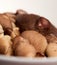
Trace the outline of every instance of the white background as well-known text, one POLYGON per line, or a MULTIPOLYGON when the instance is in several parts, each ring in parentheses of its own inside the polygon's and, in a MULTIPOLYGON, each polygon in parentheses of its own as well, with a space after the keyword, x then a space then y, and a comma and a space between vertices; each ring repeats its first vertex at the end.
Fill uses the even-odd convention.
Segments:
POLYGON ((12 12, 10 11, 14 12, 18 9, 22 9, 28 11, 28 12, 37 14, 43 16, 47 18, 57 27, 57 0, 0 0, 0 12, 6 12, 7 11, 12 12))

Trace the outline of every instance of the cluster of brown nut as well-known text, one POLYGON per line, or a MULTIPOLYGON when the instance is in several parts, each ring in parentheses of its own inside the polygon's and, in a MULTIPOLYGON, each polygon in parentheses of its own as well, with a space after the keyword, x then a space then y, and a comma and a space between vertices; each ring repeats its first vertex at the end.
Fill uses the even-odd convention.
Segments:
POLYGON ((0 15, 0 54, 11 56, 17 56, 32 57, 57 57, 57 29, 49 22, 50 21, 45 18, 38 15, 33 14, 29 14, 25 11, 21 10, 17 10, 17 12, 15 13, 8 12, 2 13, 0 15))

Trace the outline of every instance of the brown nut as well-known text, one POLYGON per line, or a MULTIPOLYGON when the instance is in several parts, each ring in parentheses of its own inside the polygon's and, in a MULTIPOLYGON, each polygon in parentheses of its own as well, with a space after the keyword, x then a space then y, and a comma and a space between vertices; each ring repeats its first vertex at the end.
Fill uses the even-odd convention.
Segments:
POLYGON ((2 15, 4 15, 8 17, 11 22, 15 22, 16 20, 15 21, 16 17, 14 14, 14 13, 7 12, 2 15))
POLYGON ((11 23, 9 19, 5 16, 2 14, 0 16, 0 23, 3 27, 8 28, 6 27, 11 28, 11 23))
POLYGON ((28 30, 33 30, 37 31, 46 36, 47 35, 51 33, 55 35, 56 37, 57 35, 57 28, 46 18, 38 15, 32 14, 25 14, 21 15, 17 15, 16 18, 16 26, 20 27, 20 31, 22 32, 28 30))
POLYGON ((47 47, 46 53, 48 57, 57 57, 57 44, 55 43, 49 43, 47 47))
POLYGON ((29 45, 29 41, 21 37, 16 37, 14 40, 14 47, 15 51, 14 49, 15 53, 16 56, 20 56, 31 57, 35 57, 36 53, 36 51, 34 47, 30 44, 29 45))
POLYGON ((10 18, 14 18, 15 20, 16 17, 14 13, 10 12, 7 12, 3 13, 3 14, 10 18))
POLYGON ((12 55, 13 50, 12 52, 12 46, 11 37, 7 35, 6 35, 0 38, 0 54, 8 55, 8 56, 12 55))
POLYGON ((2 14, 0 14, 0 23, 2 26, 4 30, 5 33, 7 30, 7 33, 11 33, 12 29, 12 25, 10 21, 7 16, 5 16, 2 14))
POLYGON ((37 52, 44 53, 46 49, 47 45, 47 41, 45 37, 41 34, 37 32, 32 30, 27 30, 29 31, 25 31, 20 35, 23 37, 28 40, 29 40, 29 41, 35 48, 37 52))
POLYGON ((48 33, 49 35, 50 24, 49 20, 43 17, 40 17, 37 22, 36 25, 37 30, 38 29, 40 33, 46 36, 48 33))
POLYGON ((15 22, 15 18, 17 17, 13 17, 15 16, 9 13, 3 13, 3 17, 5 17, 5 18, 10 20, 11 22, 15 22))
POLYGON ((53 43, 57 43, 57 38, 54 34, 50 34, 46 36, 48 42, 51 43, 49 42, 53 43))
POLYGON ((40 16, 33 14, 24 14, 22 15, 17 15, 16 20, 16 26, 19 27, 20 27, 20 31, 22 32, 28 30, 37 30, 36 25, 36 23, 40 17, 40 16))

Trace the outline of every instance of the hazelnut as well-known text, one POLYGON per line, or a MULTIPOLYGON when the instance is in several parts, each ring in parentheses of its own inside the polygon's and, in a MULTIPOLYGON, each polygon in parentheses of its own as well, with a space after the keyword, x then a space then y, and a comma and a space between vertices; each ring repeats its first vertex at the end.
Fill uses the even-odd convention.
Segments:
POLYGON ((45 37, 41 34, 38 32, 31 30, 26 31, 22 32, 21 36, 28 40, 29 40, 30 44, 32 44, 35 48, 37 52, 44 53, 46 49, 47 45, 47 41, 45 37))
POLYGON ((16 56, 20 56, 31 57, 35 57, 36 53, 36 51, 34 47, 30 44, 29 45, 29 41, 21 37, 16 37, 14 40, 14 47, 15 51, 14 49, 15 53, 16 56))
POLYGON ((12 52, 12 46, 11 37, 7 35, 6 35, 0 38, 0 54, 8 55, 8 56, 12 55, 13 50, 12 52))
POLYGON ((57 57, 57 44, 55 43, 49 43, 46 50, 46 53, 48 57, 57 57))

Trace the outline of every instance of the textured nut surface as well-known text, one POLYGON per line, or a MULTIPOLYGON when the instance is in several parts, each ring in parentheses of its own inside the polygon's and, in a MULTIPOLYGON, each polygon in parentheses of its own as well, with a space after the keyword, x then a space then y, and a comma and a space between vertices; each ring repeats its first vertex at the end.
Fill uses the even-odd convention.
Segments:
POLYGON ((14 22, 15 24, 16 18, 15 20, 16 16, 12 13, 8 12, 4 13, 3 12, 3 17, 10 20, 10 22, 14 22))
POLYGON ((17 56, 21 56, 30 57, 35 57, 36 53, 36 51, 34 47, 30 44, 29 45, 29 41, 21 37, 17 37, 20 38, 17 40, 17 38, 13 41, 15 41, 14 46, 16 46, 15 49, 15 53, 17 56), (19 40, 19 42, 17 41, 19 40))
POLYGON ((0 23, 3 27, 3 28, 7 29, 6 28, 12 29, 12 26, 10 20, 2 14, 0 16, 0 23))
POLYGON ((20 35, 23 37, 28 40, 29 40, 30 43, 34 46, 37 51, 38 52, 42 52, 40 53, 45 52, 45 50, 47 46, 47 41, 45 37, 41 34, 35 31, 29 30, 31 31, 25 31, 20 35))
POLYGON ((7 12, 3 13, 3 14, 11 18, 14 18, 15 20, 16 17, 14 13, 10 12, 7 12))
POLYGON ((51 43, 49 42, 56 43, 57 43, 57 38, 54 34, 50 34, 46 36, 48 42, 51 43))
POLYGON ((17 27, 16 26, 12 21, 12 25, 13 31, 11 33, 11 37, 14 38, 17 36, 19 36, 20 32, 19 34, 19 28, 17 27))
POLYGON ((6 55, 11 55, 12 53, 12 46, 11 37, 7 35, 6 35, 0 38, 0 53, 6 55))
POLYGON ((57 44, 55 43, 49 43, 47 47, 46 53, 48 57, 57 57, 57 44))
POLYGON ((26 14, 22 15, 17 15, 16 20, 16 26, 20 27, 20 31, 22 32, 26 30, 37 30, 36 26, 35 28, 36 24, 36 23, 40 17, 40 16, 33 14, 26 14))

